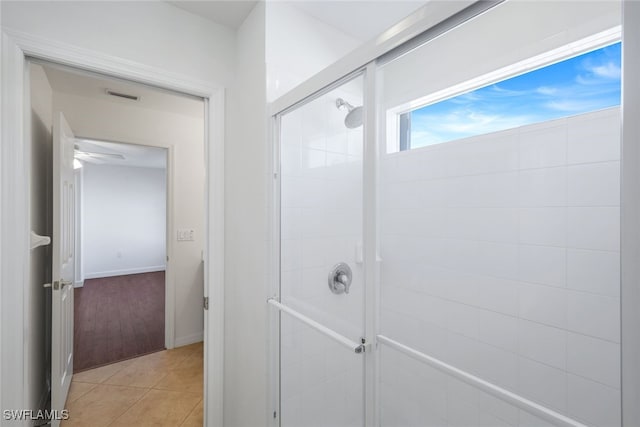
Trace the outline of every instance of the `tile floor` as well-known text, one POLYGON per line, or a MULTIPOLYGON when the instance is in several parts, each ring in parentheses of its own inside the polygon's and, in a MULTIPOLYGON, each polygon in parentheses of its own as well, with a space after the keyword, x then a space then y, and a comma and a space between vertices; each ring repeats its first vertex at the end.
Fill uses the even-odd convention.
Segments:
POLYGON ((203 347, 201 342, 191 345, 155 353, 82 372, 73 376, 66 407, 69 411, 69 419, 61 423, 62 427, 83 426, 97 427, 102 426, 125 427, 136 426, 199 427, 203 426, 203 347))

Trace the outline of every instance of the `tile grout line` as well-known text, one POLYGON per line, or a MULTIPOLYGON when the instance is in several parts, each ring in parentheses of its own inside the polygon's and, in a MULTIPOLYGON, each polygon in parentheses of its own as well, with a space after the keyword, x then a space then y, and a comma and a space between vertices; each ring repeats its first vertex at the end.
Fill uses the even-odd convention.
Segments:
POLYGON ((179 426, 183 426, 190 417, 196 410, 200 404, 202 401, 203 403, 203 398, 200 398, 200 399, 196 404, 188 413, 186 416, 179 425, 179 426))
MULTIPOLYGON (((122 412, 113 419, 110 423, 106 425, 106 427, 110 427, 111 426, 120 418, 127 412, 131 409, 147 395, 151 390, 149 387, 145 393, 144 393, 136 400, 130 405, 122 412)), ((125 386, 118 386, 121 387, 127 387, 125 386)))

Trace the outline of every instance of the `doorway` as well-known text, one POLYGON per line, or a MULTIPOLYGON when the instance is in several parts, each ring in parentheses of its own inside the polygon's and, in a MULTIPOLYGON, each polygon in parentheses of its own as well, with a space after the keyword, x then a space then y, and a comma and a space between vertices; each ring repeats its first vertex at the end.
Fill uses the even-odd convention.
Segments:
POLYGON ((167 231, 167 149, 161 148, 76 138, 75 148, 76 200, 76 237, 75 256, 76 271, 74 299, 74 373, 165 349, 165 291, 167 231))
MULTIPOLYGON (((64 239, 76 242, 64 248, 65 260, 73 259, 75 279, 59 281, 76 311, 75 334, 57 330, 70 322, 57 319, 73 319, 75 313, 55 310, 57 286, 52 289, 52 348, 56 348, 57 337, 77 337, 73 346, 60 346, 67 352, 57 359, 71 361, 76 372, 161 350, 202 342, 204 338, 203 297, 204 293, 205 209, 206 168, 204 163, 205 105, 203 99, 89 73, 49 63, 30 62, 31 77, 40 80, 33 88, 47 86, 48 90, 32 90, 32 103, 49 105, 48 123, 64 123, 65 134, 58 137, 59 126, 53 126, 54 154, 57 141, 70 146, 75 165, 75 178, 64 185, 65 219, 76 226, 64 233, 64 239), (75 283, 75 292, 70 292, 67 282, 75 283)), ((60 394, 66 395, 70 370, 63 370, 60 394)), ((52 391, 57 387, 56 355, 52 354, 52 391)), ((46 150, 32 152, 34 159, 51 156, 46 150)), ((59 396, 51 402, 62 409, 65 400, 59 396)), ((56 225, 56 210, 50 221, 56 225)))

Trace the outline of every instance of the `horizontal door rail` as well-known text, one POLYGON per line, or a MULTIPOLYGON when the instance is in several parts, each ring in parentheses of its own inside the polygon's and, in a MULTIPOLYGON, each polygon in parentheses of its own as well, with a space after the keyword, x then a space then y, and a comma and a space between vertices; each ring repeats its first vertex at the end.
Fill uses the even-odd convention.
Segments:
POLYGON ((366 347, 365 344, 356 342, 315 321, 285 305, 273 298, 269 298, 267 302, 278 309, 279 311, 284 312, 313 328, 346 347, 359 354, 364 352, 366 347))
POLYGON ((430 366, 446 374, 454 377, 478 389, 494 396, 523 410, 533 415, 543 419, 557 426, 568 427, 586 427, 586 425, 546 407, 536 403, 523 397, 448 364, 440 360, 418 351, 382 335, 377 335, 377 341, 430 366))

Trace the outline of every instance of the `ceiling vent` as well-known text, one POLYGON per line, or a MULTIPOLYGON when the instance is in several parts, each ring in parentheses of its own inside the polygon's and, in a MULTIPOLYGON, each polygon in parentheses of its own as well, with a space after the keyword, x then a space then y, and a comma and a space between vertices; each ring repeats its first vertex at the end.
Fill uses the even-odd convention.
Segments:
POLYGON ((137 101, 141 98, 139 96, 127 94, 119 92, 114 91, 109 89, 106 89, 106 93, 109 95, 116 97, 122 98, 135 101, 137 101))

